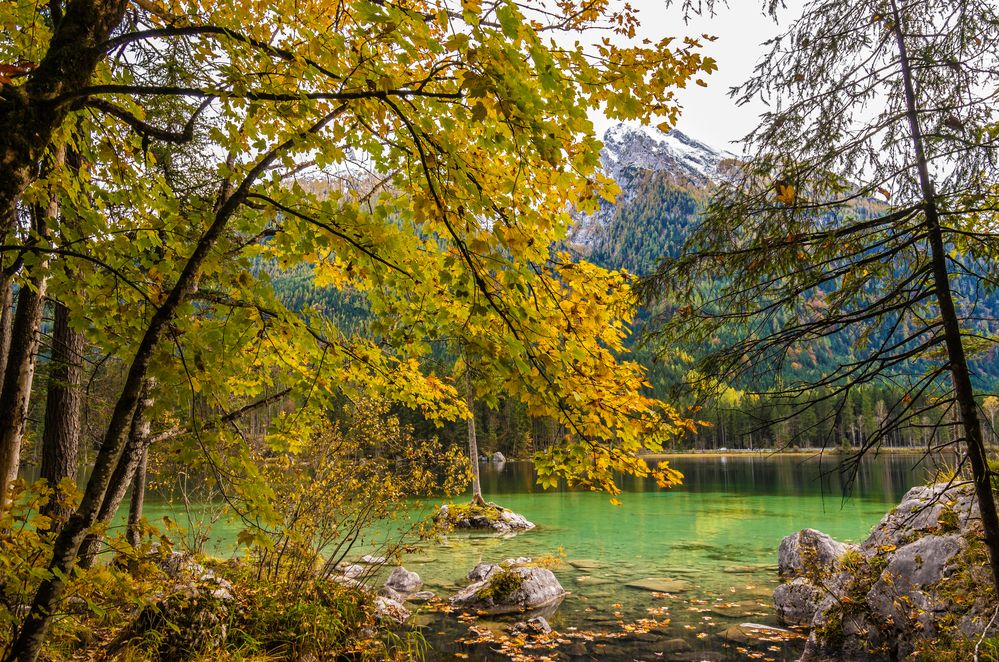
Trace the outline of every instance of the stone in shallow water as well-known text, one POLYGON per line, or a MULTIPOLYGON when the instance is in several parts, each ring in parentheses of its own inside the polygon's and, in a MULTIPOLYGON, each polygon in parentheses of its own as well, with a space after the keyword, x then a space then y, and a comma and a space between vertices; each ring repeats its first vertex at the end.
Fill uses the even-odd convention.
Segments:
POLYGON ((603 564, 598 561, 590 559, 579 559, 567 561, 569 565, 578 570, 590 570, 602 568, 603 564))
POLYGON ((686 652, 692 650, 692 645, 686 640, 682 638, 673 638, 665 641, 659 646, 661 652, 670 653, 686 652))
POLYGON ((414 593, 420 589, 423 583, 420 577, 417 573, 406 570, 404 567, 400 566, 394 569, 385 583, 387 587, 391 588, 400 593, 414 593))
POLYGON ((693 588, 693 584, 687 580, 661 577, 652 577, 626 583, 627 587, 654 592, 669 593, 680 593, 685 592, 693 588))
POLYGON ((602 577, 596 577, 589 575, 581 575, 574 578, 577 583, 589 586, 599 586, 604 585, 615 584, 618 583, 611 579, 602 577))
POLYGON ((708 612, 715 615, 730 618, 744 618, 750 616, 769 614, 770 610, 769 606, 762 604, 755 600, 740 600, 738 601, 715 604, 711 606, 708 612))
POLYGON ((408 596, 407 597, 407 601, 417 603, 422 602, 426 602, 433 599, 436 595, 431 591, 419 591, 408 596))
POLYGON ((720 632, 719 636, 739 644, 764 641, 782 641, 794 638, 801 638, 798 634, 786 629, 754 623, 742 623, 731 626, 720 632))
POLYGON ((675 662, 723 662, 726 658, 725 654, 717 651, 688 651, 686 652, 679 652, 669 655, 666 659, 675 662))
POLYGON ((777 572, 777 567, 769 564, 747 564, 743 565, 732 565, 724 567, 722 572, 733 574, 769 573, 770 572, 777 572))

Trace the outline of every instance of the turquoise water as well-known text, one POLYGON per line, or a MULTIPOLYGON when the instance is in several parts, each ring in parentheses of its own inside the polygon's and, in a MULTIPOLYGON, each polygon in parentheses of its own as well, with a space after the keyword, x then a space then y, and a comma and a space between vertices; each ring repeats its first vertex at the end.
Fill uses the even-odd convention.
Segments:
MULTIPOLYGON (((776 550, 781 538, 805 527, 817 528, 843 541, 860 541, 910 486, 924 481, 929 470, 918 456, 895 455, 864 461, 851 484, 849 472, 841 476, 835 459, 755 456, 679 458, 671 463, 686 474, 684 486, 661 491, 648 481, 626 481, 622 507, 612 505, 604 494, 566 492, 534 493, 531 466, 522 463, 483 467, 483 487, 487 496, 538 523, 539 529, 510 539, 476 536, 452 538, 446 550, 429 550, 422 563, 411 566, 443 592, 463 583, 453 579, 480 561, 496 561, 507 557, 561 554, 567 561, 590 560, 581 571, 566 562, 556 573, 564 587, 572 592, 549 619, 556 629, 576 628, 606 633, 610 638, 593 642, 576 639, 560 649, 569 659, 674 660, 701 659, 797 659, 803 640, 742 645, 718 635, 731 625, 746 622, 776 625, 770 596, 776 583, 776 550), (625 585, 646 578, 681 579, 690 583, 687 591, 663 598, 625 585), (665 608, 670 624, 633 637, 624 632, 624 626, 665 608)), ((466 626, 432 629, 437 659, 451 659, 455 652, 468 653, 473 660, 499 658, 488 645, 471 648, 450 646, 447 641, 466 626)))
MULTIPOLYGON (((776 550, 781 538, 805 527, 817 528, 840 540, 858 542, 910 486, 925 481, 929 468, 915 455, 890 455, 864 461, 852 479, 838 471, 834 457, 740 455, 725 457, 681 457, 671 462, 686 475, 684 486, 662 491, 649 481, 626 479, 620 507, 611 504, 606 494, 537 490, 530 463, 484 464, 481 472, 485 497, 523 514, 538 525, 538 529, 510 538, 481 535, 452 535, 440 543, 421 543, 402 563, 420 574, 429 589, 444 597, 466 584, 464 576, 478 561, 498 562, 509 557, 555 555, 564 561, 554 572, 570 594, 547 619, 564 635, 557 651, 539 651, 555 659, 662 660, 797 659, 803 640, 741 644, 718 634, 733 624, 748 622, 776 625, 769 596, 776 583, 776 550), (625 586, 650 577, 685 581, 687 591, 664 595, 625 586), (660 623, 647 632, 627 632, 631 624, 653 615, 660 623)), ((521 616, 473 622, 426 611, 414 617, 431 646, 430 659, 504 659, 496 642, 467 645, 454 643, 472 627, 498 632, 521 616)), ((230 527, 218 527, 213 531, 222 550, 232 545, 230 527)), ((352 550, 352 557, 380 549, 378 534, 368 543, 352 550)))

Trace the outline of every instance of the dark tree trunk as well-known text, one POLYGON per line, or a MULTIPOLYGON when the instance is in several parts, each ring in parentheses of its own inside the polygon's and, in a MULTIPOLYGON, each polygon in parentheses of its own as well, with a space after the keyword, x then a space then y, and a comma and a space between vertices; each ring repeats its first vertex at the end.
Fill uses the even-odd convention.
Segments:
POLYGON ((11 483, 16 479, 20 461, 21 445, 26 424, 40 336, 40 326, 44 305, 46 276, 34 278, 30 286, 21 287, 12 326, 11 342, 0 401, 0 505, 6 504, 11 483))
POLYGON ((929 172, 908 55, 896 2, 892 0, 893 29, 899 54, 908 121, 911 134, 924 208, 936 297, 940 312, 953 386, 980 509, 984 533, 984 541, 988 549, 994 585, 999 592, 999 516, 992 488, 984 440, 957 312, 952 295, 946 250, 940 225, 935 188, 929 172))
MULTIPOLYGON (((17 476, 20 461, 21 447, 27 419, 41 333, 41 327, 48 276, 48 259, 44 257, 34 267, 27 286, 20 289, 11 329, 11 342, 3 377, 3 387, 0 393, 0 506, 7 502, 10 487, 17 476)), ((33 236, 30 241, 43 241, 49 236, 49 229, 59 214, 59 198, 53 193, 46 206, 38 205, 32 207, 33 236)), ((50 166, 56 169, 62 168, 66 151, 60 147, 51 157, 50 166)))
POLYGON ((11 278, 0 275, 0 396, 1 398, 4 378, 11 341, 13 314, 13 290, 11 278))
POLYGON ((28 185, 35 179, 38 165, 49 146, 54 130, 60 126, 70 110, 70 102, 54 103, 53 99, 77 92, 88 84, 97 65, 106 56, 104 45, 112 31, 122 20, 129 0, 69 0, 62 17, 52 17, 55 29, 45 55, 23 85, 0 84, 0 214, 9 224, 14 217, 17 202, 28 185))
MULTIPOLYGON (((70 326, 68 309, 61 303, 56 302, 51 355, 51 365, 48 382, 42 446, 40 477, 46 480, 53 489, 65 478, 76 479, 80 438, 80 412, 82 396, 84 336, 70 326)), ((56 492, 43 510, 43 514, 53 517, 58 521, 67 518, 69 511, 56 492)))

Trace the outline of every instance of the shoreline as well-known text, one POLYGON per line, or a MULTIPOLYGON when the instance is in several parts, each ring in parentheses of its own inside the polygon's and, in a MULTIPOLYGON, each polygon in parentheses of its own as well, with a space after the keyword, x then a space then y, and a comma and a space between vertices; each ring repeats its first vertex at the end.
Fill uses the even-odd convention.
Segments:
MULTIPOLYGON (((799 449, 736 449, 714 450, 687 450, 645 454, 641 455, 642 459, 650 460, 695 457, 715 458, 756 456, 761 457, 818 457, 822 456, 833 457, 846 457, 856 454, 855 450, 845 451, 838 448, 803 448, 799 449)), ((924 449, 906 448, 884 448, 877 451, 869 451, 865 453, 871 457, 878 455, 911 455, 915 456, 928 455, 936 456, 953 454, 957 451, 946 449, 930 451, 924 449)))

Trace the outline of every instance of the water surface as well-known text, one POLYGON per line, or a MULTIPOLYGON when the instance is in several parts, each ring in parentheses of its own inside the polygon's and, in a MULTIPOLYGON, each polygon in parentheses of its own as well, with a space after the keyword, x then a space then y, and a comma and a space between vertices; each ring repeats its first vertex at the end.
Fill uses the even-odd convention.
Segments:
MULTIPOLYGON (((406 567, 419 573, 429 589, 444 597, 466 584, 464 576, 478 562, 497 562, 510 557, 552 555, 565 561, 554 572, 570 594, 547 620, 565 636, 557 651, 534 651, 553 659, 646 660, 794 660, 800 652, 803 641, 740 643, 719 634, 731 625, 746 622, 776 625, 770 595, 776 583, 776 553, 781 538, 806 527, 819 529, 840 540, 858 543, 911 486, 924 482, 931 468, 917 455, 896 454, 865 460, 855 474, 840 473, 835 457, 745 455, 675 458, 670 463, 686 475, 683 486, 660 491, 651 480, 627 479, 622 484, 621 506, 612 505, 605 494, 564 490, 544 491, 537 488, 531 463, 482 464, 482 480, 485 497, 527 516, 539 528, 517 536, 451 535, 440 543, 423 543, 403 560, 406 567), (666 595, 625 586, 651 577, 686 581, 689 590, 666 595), (654 618, 661 623, 647 631, 628 631, 642 618, 654 618)), ((469 627, 499 631, 525 616, 483 617, 474 623, 424 610, 414 617, 431 646, 430 659, 503 659, 495 642, 467 645, 454 642, 470 635, 469 627)), ((232 548, 233 530, 223 525, 212 530, 220 551, 232 548)), ((378 550, 378 535, 364 547, 352 549, 353 557, 378 550)))

